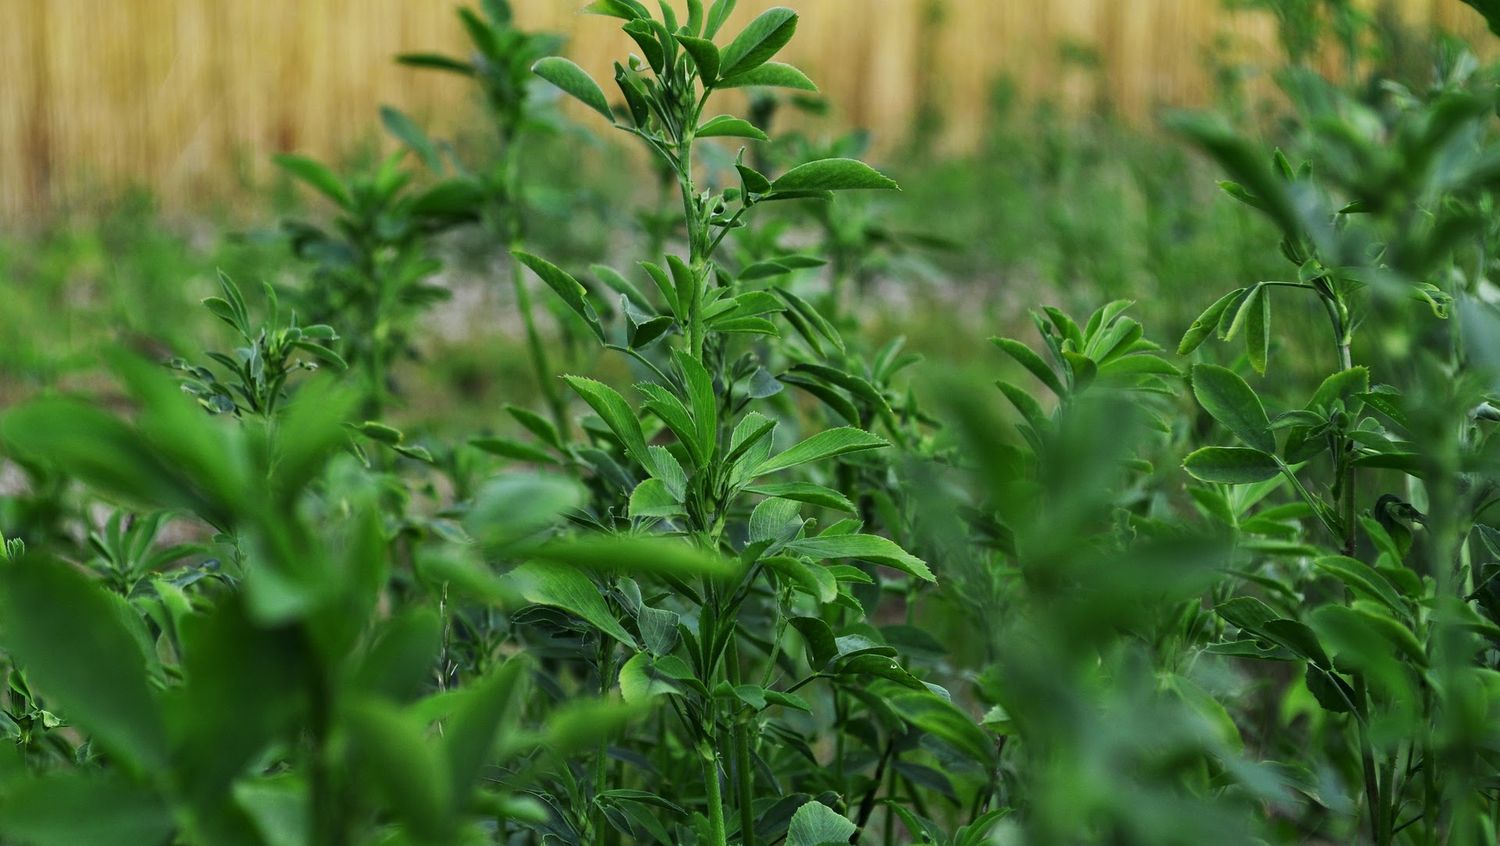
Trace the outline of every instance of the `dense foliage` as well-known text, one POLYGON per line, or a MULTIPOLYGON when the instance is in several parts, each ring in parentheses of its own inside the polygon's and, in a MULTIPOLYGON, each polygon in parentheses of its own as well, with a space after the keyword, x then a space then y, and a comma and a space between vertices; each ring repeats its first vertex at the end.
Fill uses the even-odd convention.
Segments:
MULTIPOLYGON (((865 305, 883 277, 981 247, 884 222, 897 182, 862 161, 865 138, 770 137, 773 120, 817 91, 804 72, 775 60, 799 26, 790 8, 730 27, 735 2, 597 0, 588 10, 617 21, 641 52, 615 65, 613 98, 548 36, 519 31, 504 0, 459 11, 473 55, 408 54, 399 60, 476 87, 493 133, 475 149, 431 138, 410 116, 385 108, 381 121, 404 149, 348 176, 301 155, 277 161, 334 207, 324 222, 287 221, 281 234, 303 284, 248 286, 223 273, 202 306, 226 348, 176 357, 111 346, 105 388, 52 390, 0 413, 0 451, 24 484, 0 513, 0 670, 0 843, 50 844, 840 844, 1496 843, 1500 778, 1500 439, 1500 299, 1491 280, 1500 233, 1500 78, 1457 45, 1439 45, 1426 78, 1335 83, 1301 66, 1319 27, 1290 25, 1283 149, 1264 149, 1218 115, 1176 114, 1169 127, 1227 177, 1220 202, 1245 206, 1263 277, 1207 280, 1174 292, 1198 314, 1173 350, 1151 341, 1140 319, 1176 319, 1183 302, 1106 300, 1081 320, 1052 305, 1030 313, 1035 333, 972 350, 988 374, 923 368, 900 340, 878 342, 865 305), (537 407, 509 403, 463 437, 403 430, 392 412, 410 401, 424 315, 452 293, 439 282, 447 239, 470 230, 500 250, 537 407), (552 253, 539 221, 574 219, 522 177, 543 147, 568 142, 558 91, 639 146, 664 198, 655 207, 607 215, 640 252, 614 267, 552 253)), ((1182 194, 1141 267, 1158 270, 1196 195, 1182 194)), ((1330 2, 1332 31, 1354 53, 1366 22, 1330 2)))

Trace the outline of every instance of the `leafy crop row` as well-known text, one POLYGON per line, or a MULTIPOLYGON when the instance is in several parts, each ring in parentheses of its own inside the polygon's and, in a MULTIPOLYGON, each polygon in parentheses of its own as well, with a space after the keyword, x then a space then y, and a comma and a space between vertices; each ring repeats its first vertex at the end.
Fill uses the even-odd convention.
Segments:
POLYGON ((795 11, 776 8, 734 29, 732 0, 648 8, 635 0, 598 0, 589 10, 616 19, 641 52, 614 66, 615 99, 547 37, 517 30, 504 0, 460 11, 473 56, 413 54, 400 61, 471 81, 496 128, 489 160, 476 164, 393 109, 381 116, 404 150, 348 178, 305 156, 280 156, 280 166, 336 206, 330 222, 285 225, 308 279, 292 302, 223 277, 204 309, 227 328, 230 348, 160 365, 118 348, 107 363, 124 403, 56 393, 0 415, 0 448, 27 476, 19 538, 0 543, 0 637, 7 683, 0 705, 0 839, 23 844, 670 844, 999 843, 1495 843, 1500 703, 1500 560, 1496 313, 1497 78, 1460 50, 1446 54, 1429 88, 1389 85, 1374 99, 1304 73, 1288 80, 1299 120, 1285 153, 1267 154, 1214 117, 1179 115, 1172 126, 1228 174, 1222 188, 1279 230, 1286 277, 1200 293, 1205 309, 1171 354, 1145 335, 1146 303, 1108 302, 1081 321, 1054 307, 1032 314, 1038 341, 994 338, 995 387, 925 370, 896 342, 875 346, 860 323, 865 264, 882 251, 963 246, 889 230, 849 192, 895 192, 896 182, 855 157, 861 141, 775 143, 766 132, 785 92, 815 92, 812 79, 776 59, 798 29, 795 11), (443 297, 436 235, 474 224, 512 260, 510 281, 544 409, 507 406, 499 431, 448 444, 388 424, 423 311, 443 297), (647 236, 636 268, 572 268, 534 253, 535 201, 519 177, 534 137, 556 130, 556 89, 641 145, 672 202, 638 216, 647 236), (1324 378, 1312 392, 1272 378, 1288 357, 1313 362, 1324 378), (1289 309, 1323 314, 1325 339, 1276 331, 1289 309), (612 383, 556 370, 557 361, 629 375, 612 383), (748 89, 753 120, 719 111, 748 89))

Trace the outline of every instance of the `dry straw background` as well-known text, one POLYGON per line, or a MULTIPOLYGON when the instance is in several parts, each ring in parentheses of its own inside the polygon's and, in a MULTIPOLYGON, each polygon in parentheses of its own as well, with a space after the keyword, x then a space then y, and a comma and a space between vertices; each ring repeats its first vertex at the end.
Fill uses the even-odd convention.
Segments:
MULTIPOLYGON (((270 153, 293 150, 334 157, 373 130, 379 103, 398 105, 442 130, 471 115, 460 80, 396 67, 389 58, 402 50, 458 49, 463 40, 452 2, 428 0, 0 0, 0 190, 0 217, 17 220, 47 209, 88 205, 127 186, 147 186, 173 208, 232 198, 245 180, 262 177, 270 153)), ((802 12, 801 31, 788 56, 808 70, 833 100, 843 120, 890 136, 903 134, 923 108, 936 108, 946 117, 943 144, 960 150, 978 137, 994 80, 1007 73, 1028 96, 1048 96, 1073 104, 1105 101, 1122 114, 1144 120, 1161 106, 1199 103, 1212 91, 1206 55, 1214 44, 1232 44, 1235 57, 1271 63, 1275 24, 1267 15, 1226 11, 1217 0, 782 0, 802 12), (1061 43, 1085 44, 1099 57, 1096 71, 1083 71, 1062 59, 1061 43)), ((567 53, 597 73, 628 45, 609 20, 577 13, 584 0, 513 0, 521 23, 572 35, 567 53)), ((1484 29, 1476 14, 1456 0, 1382 0, 1394 3, 1405 19, 1476 37, 1484 29)), ((732 30, 774 0, 742 0, 732 30)))

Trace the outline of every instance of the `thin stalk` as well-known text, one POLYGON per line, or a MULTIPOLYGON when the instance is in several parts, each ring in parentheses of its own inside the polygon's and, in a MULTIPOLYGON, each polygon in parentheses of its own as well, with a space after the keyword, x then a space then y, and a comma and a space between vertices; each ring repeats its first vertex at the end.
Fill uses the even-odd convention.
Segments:
MULTIPOLYGON (((566 407, 552 375, 553 371, 535 319, 533 307, 523 268, 519 259, 511 258, 513 288, 518 310, 522 318, 529 354, 540 390, 561 436, 566 440, 569 430, 566 407)), ((512 249, 521 249, 520 237, 511 240, 512 249)))
POLYGON ((717 751, 711 751, 704 759, 704 777, 707 793, 707 805, 710 827, 710 846, 727 846, 727 838, 722 793, 720 785, 717 751))
MULTIPOLYGON (((595 846, 606 846, 609 827, 605 818, 603 809, 597 800, 608 781, 608 739, 601 739, 596 752, 594 771, 594 791, 595 803, 591 813, 595 846)), ((613 685, 613 640, 606 636, 600 635, 599 670, 600 675, 599 686, 601 695, 607 695, 613 685)))
MULTIPOLYGON (((741 839, 742 846, 755 846, 754 813, 753 809, 754 777, 748 726, 745 719, 738 715, 734 719, 732 739, 737 792, 736 801, 740 815, 741 839)), ((726 663, 731 683, 740 684, 742 674, 738 654, 737 637, 731 633, 727 647, 726 663)))

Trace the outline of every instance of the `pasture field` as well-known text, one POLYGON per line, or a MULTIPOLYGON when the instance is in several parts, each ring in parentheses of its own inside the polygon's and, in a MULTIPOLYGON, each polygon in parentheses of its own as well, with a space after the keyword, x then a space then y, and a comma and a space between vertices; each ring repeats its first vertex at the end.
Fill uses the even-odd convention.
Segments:
MULTIPOLYGON (((396 67, 481 112, 437 123, 386 105, 335 161, 293 151, 270 158, 278 176, 221 208, 184 211, 145 189, 0 232, 0 843, 21 846, 627 846, 1396 844, 1495 845, 1500 814, 1500 196, 1500 68, 1486 63, 1495 35, 1441 36, 1340 0, 1259 0, 1285 62, 1254 89, 1224 71, 1211 106, 1140 119, 1018 95, 1015 82, 974 95, 972 144, 953 153, 940 113, 913 113, 901 138, 833 129, 816 79, 790 61, 812 27, 871 27, 861 16, 717 0, 595 0, 579 25, 614 34, 618 60, 580 64, 517 3, 481 0, 457 10, 464 50, 401 53, 396 67)), ((1471 13, 1500 33, 1500 5, 1474 0, 1471 13)))

